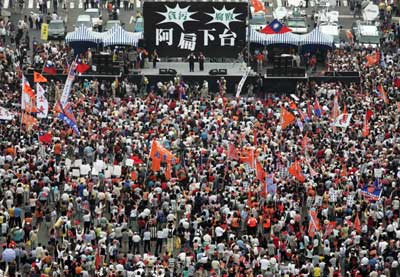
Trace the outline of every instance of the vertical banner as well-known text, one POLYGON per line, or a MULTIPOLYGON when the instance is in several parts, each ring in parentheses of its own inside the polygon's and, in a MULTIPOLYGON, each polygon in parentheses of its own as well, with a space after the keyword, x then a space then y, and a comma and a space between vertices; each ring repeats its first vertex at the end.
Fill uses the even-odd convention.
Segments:
POLYGON ((248 12, 248 3, 242 2, 161 2, 145 1, 143 7, 144 19, 144 38, 149 51, 156 49, 160 57, 186 57, 193 51, 197 57, 201 52, 207 57, 229 57, 236 58, 241 51, 246 47, 246 20, 248 12))
POLYGON ((45 41, 49 40, 48 39, 48 24, 46 23, 42 23, 41 28, 41 39, 45 41))
POLYGON ((236 95, 237 99, 240 95, 241 91, 248 76, 251 70, 251 67, 247 67, 244 75, 243 75, 241 80, 238 85, 236 95))

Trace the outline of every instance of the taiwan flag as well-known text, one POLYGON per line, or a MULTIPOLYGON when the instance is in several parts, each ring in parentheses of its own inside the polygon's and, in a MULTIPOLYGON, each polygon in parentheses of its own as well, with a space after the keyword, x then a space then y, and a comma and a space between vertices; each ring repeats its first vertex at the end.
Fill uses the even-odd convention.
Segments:
POLYGON ((314 113, 317 117, 321 117, 321 108, 318 100, 316 97, 314 104, 314 113))
POLYGON ((292 30, 284 25, 276 19, 274 19, 270 24, 263 28, 260 32, 266 34, 282 34, 290 32, 292 32, 292 30))
POLYGON ((57 71, 53 63, 46 63, 44 66, 42 71, 45 73, 49 74, 50 75, 56 75, 57 71))

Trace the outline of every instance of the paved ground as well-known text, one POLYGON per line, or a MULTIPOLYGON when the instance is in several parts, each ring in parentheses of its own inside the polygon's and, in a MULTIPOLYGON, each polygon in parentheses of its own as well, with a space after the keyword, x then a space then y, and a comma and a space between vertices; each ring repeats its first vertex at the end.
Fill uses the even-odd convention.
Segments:
MULTIPOLYGON (((67 23, 67 31, 73 31, 77 17, 84 12, 84 0, 64 0, 63 2, 59 2, 58 7, 58 13, 67 23)), ((39 13, 39 0, 25 0, 24 7, 21 11, 16 4, 16 0, 2 0, 4 9, 12 13, 11 21, 16 22, 32 12, 39 13)), ((350 30, 354 19, 347 0, 337 0, 340 6, 336 6, 330 9, 340 11, 340 22, 343 28, 342 33, 344 37, 345 31, 350 30)), ((136 6, 134 10, 125 11, 123 8, 123 1, 121 1, 119 18, 124 24, 124 28, 129 31, 133 31, 134 27, 134 23, 130 24, 130 17, 135 16, 137 11, 141 12, 143 4, 143 0, 136 0, 136 6)), ((313 0, 310 0, 309 7, 305 10, 309 19, 309 24, 312 28, 313 24, 311 17, 316 9, 316 5, 313 0)), ((287 6, 286 0, 273 0, 273 7, 269 7, 269 11, 267 17, 268 19, 272 19, 272 12, 275 7, 283 6, 287 6)), ((30 33, 31 40, 35 39, 39 40, 40 36, 40 32, 37 30, 32 30, 30 33)), ((54 7, 53 4, 53 0, 47 1, 48 11, 52 12, 54 7)), ((108 21, 108 14, 106 10, 103 10, 103 21, 108 21)), ((238 0, 223 0, 226 2, 235 2, 238 0)), ((399 21, 399 17, 393 20, 399 21)))

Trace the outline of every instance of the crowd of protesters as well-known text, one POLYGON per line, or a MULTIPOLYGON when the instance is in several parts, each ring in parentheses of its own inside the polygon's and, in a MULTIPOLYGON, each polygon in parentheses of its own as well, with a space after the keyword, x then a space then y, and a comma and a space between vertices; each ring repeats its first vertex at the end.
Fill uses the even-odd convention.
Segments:
MULTIPOLYGON (((136 276, 353 276, 400 276, 400 189, 400 109, 399 40, 397 35, 382 42, 377 63, 369 63, 367 57, 377 51, 358 45, 348 45, 328 55, 328 70, 357 70, 361 76, 361 84, 323 83, 299 83, 295 98, 282 95, 269 95, 261 99, 250 97, 233 98, 222 82, 219 93, 209 94, 207 82, 189 87, 179 78, 163 83, 149 84, 146 78, 139 84, 130 83, 128 79, 107 81, 78 79, 73 86, 70 99, 81 135, 76 134, 52 112, 35 126, 28 128, 20 123, 21 81, 20 70, 51 60, 62 67, 66 58, 62 46, 39 45, 33 55, 4 46, 0 50, 0 106, 14 113, 14 119, 0 121, 0 214, 1 274, 12 276, 136 276), (155 139, 179 159, 168 174, 168 164, 162 163, 160 171, 153 171, 150 150, 155 139), (244 155, 253 149, 254 158, 266 174, 265 180, 258 177, 257 171, 244 155), (283 108, 295 115, 296 121, 283 129, 281 115, 283 108), (334 127, 336 110, 350 118, 348 127, 334 127), (301 173, 293 174, 290 169, 296 162, 301 173), (367 198, 364 187, 371 193, 379 189, 379 194, 367 198), (38 141, 45 134, 51 138, 50 142, 38 141)), ((53 99, 59 99, 62 89, 61 83, 43 84, 49 93, 54 90, 53 99)))

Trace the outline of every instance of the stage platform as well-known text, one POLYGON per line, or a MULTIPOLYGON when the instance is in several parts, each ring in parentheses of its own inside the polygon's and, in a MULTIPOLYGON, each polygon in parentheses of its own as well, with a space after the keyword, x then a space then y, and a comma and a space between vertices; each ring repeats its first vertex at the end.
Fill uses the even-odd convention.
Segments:
MULTIPOLYGON (((199 71, 199 64, 197 61, 195 64, 194 72, 189 71, 189 62, 158 62, 156 68, 152 68, 152 63, 147 64, 151 68, 140 69, 140 74, 146 76, 151 76, 155 75, 160 76, 160 69, 172 69, 176 71, 177 75, 186 76, 202 76, 209 75, 210 70, 216 69, 218 70, 223 69, 227 69, 227 74, 216 74, 216 76, 243 76, 246 70, 246 63, 204 63, 204 71, 199 71)), ((167 75, 173 75, 171 74, 164 74, 167 75)))

